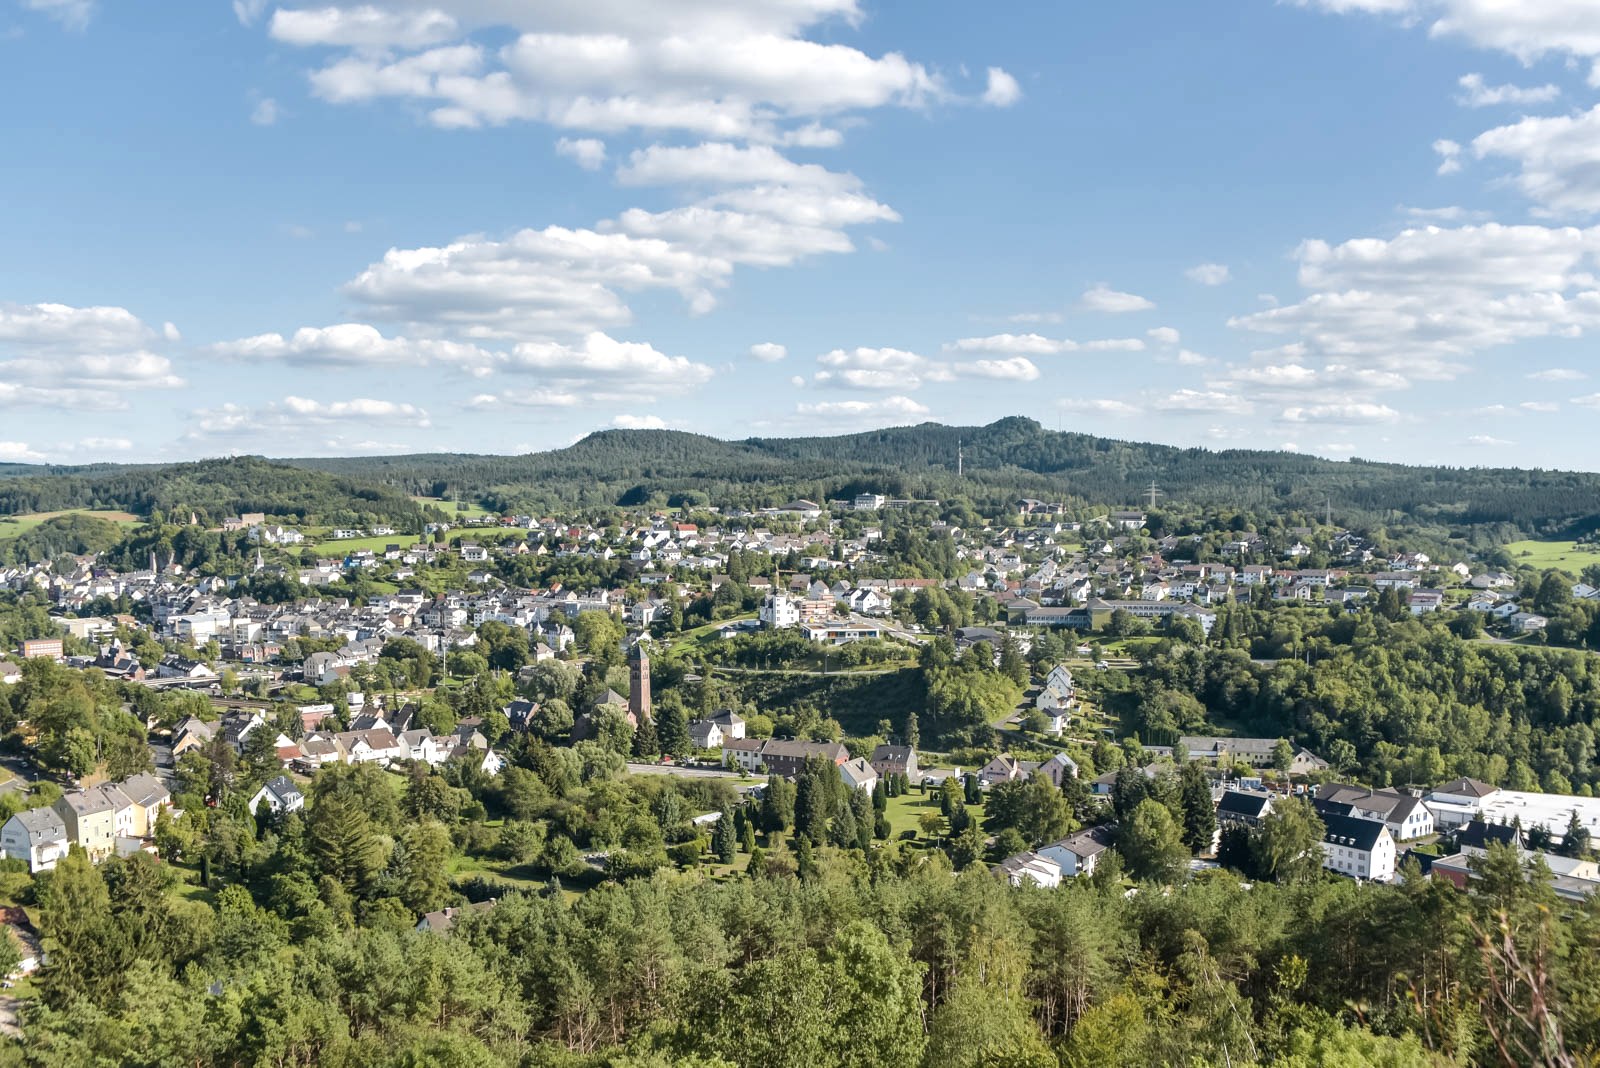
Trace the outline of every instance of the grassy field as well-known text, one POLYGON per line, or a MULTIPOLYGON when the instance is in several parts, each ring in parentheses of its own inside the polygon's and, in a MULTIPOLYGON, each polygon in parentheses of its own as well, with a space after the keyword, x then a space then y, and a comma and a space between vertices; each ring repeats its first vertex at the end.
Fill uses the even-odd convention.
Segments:
POLYGON ((355 551, 364 549, 380 553, 386 550, 389 545, 398 545, 405 548, 417 543, 420 539, 414 534, 398 533, 390 536, 344 539, 329 539, 312 542, 308 539, 307 545, 319 555, 326 556, 336 555, 342 556, 355 551))
POLYGON ((14 538, 31 530, 50 519, 66 515, 77 514, 87 515, 125 525, 132 525, 141 521, 136 515, 123 511, 95 510, 79 509, 0 517, 0 540, 14 538))
POLYGON ((1589 565, 1600 564, 1600 548, 1576 546, 1572 541, 1536 540, 1524 540, 1506 545, 1505 550, 1517 566, 1528 566, 1538 569, 1562 569, 1576 575, 1589 565))
POLYGON ((472 502, 460 502, 466 506, 458 511, 456 502, 431 497, 413 496, 413 500, 421 504, 436 506, 451 515, 462 519, 486 516, 494 514, 472 502))

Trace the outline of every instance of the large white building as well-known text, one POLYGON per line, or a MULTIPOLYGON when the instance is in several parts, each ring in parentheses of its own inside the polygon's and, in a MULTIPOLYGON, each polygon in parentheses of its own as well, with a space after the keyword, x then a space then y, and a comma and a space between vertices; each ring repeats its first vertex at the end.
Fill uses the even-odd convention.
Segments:
POLYGON ((1330 814, 1322 817, 1325 827, 1323 843, 1323 867, 1336 873, 1360 879, 1381 882, 1393 881, 1396 869, 1396 846, 1387 826, 1383 822, 1356 817, 1330 814))
POLYGON ((760 623, 767 629, 784 629, 798 627, 801 618, 800 609, 794 598, 783 592, 775 590, 765 598, 759 612, 760 623))

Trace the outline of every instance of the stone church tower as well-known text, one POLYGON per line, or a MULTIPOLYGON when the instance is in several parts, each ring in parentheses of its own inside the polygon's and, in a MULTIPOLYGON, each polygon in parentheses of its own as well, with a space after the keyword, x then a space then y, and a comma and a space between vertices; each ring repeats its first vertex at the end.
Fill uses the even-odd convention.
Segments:
POLYGON ((652 719, 652 705, 650 683, 650 664, 645 642, 637 642, 630 652, 629 660, 630 674, 630 686, 628 706, 631 717, 639 724, 652 719))

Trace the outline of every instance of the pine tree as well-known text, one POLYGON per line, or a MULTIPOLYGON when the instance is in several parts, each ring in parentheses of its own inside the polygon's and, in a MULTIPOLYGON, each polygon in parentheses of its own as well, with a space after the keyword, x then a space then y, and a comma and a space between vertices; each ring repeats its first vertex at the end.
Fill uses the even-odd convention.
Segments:
POLYGON ((1184 844, 1195 854, 1210 852, 1216 832, 1216 819, 1209 781, 1204 769, 1198 764, 1191 763, 1184 766, 1181 774, 1180 793, 1184 844))
POLYGON ((736 853, 736 841, 733 816, 725 812, 714 827, 712 848, 722 864, 732 864, 736 853))

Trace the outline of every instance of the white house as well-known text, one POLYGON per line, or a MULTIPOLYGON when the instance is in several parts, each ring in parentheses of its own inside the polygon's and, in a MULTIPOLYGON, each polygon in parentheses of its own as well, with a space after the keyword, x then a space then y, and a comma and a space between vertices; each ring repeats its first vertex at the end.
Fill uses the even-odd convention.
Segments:
POLYGON ((1352 816, 1325 814, 1322 818, 1325 828, 1323 843, 1323 867, 1338 874, 1379 882, 1390 882, 1395 874, 1396 846, 1387 826, 1383 822, 1352 816))
POLYGON ((252 797, 249 804, 249 811, 256 812, 264 804, 270 812, 275 814, 299 811, 304 807, 305 799, 303 794, 287 776, 280 775, 266 782, 252 797))
POLYGON ((1057 865, 1062 875, 1068 878, 1092 874, 1099 856, 1112 846, 1114 841, 1114 829, 1106 824, 1082 830, 1042 847, 1037 853, 1057 865))
POLYGON ((40 807, 13 815, 0 829, 0 849, 6 858, 26 860, 32 873, 53 869, 58 860, 65 856, 70 848, 65 825, 60 816, 51 807, 40 807))
POLYGON ((1030 884, 1046 889, 1057 889, 1062 881, 1062 869, 1055 861, 1035 852, 1026 852, 1006 859, 993 870, 1002 874, 1014 888, 1030 884))

